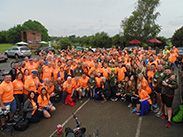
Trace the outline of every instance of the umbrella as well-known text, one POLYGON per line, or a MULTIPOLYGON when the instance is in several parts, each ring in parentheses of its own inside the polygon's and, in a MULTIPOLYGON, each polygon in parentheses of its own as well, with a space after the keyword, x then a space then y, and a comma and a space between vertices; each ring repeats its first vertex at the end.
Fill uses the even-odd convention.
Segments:
POLYGON ((140 44, 142 42, 136 39, 133 40, 128 43, 133 44, 140 44))
POLYGON ((28 45, 28 43, 22 41, 20 42, 15 43, 18 45, 28 45))
POLYGON ((147 40, 147 42, 158 43, 163 43, 155 38, 153 39, 147 40))

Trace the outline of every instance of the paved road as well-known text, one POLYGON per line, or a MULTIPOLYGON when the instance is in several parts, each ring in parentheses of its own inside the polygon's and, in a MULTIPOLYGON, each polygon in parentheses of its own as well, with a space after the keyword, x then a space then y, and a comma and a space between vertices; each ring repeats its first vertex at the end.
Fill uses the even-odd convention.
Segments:
MULTIPOLYGON (((87 131, 87 135, 92 134, 98 129, 99 131, 99 137, 182 137, 183 135, 182 131, 183 127, 183 124, 174 123, 170 129, 165 128, 166 120, 162 120, 154 116, 153 112, 151 112, 147 115, 142 117, 136 116, 135 114, 131 114, 129 109, 127 107, 128 104, 125 102, 111 102, 111 101, 104 103, 99 102, 101 101, 93 101, 89 100, 76 114, 82 124, 82 126, 86 127, 87 131)), ((14 131, 13 134, 14 137, 49 137, 56 129, 56 125, 60 123, 61 124, 65 122, 70 117, 72 113, 76 111, 84 102, 82 103, 77 102, 74 107, 66 106, 61 103, 54 104, 57 108, 56 112, 52 113, 52 118, 48 119, 42 119, 40 123, 35 124, 31 124, 28 129, 22 132, 14 131)), ((0 63, 0 68, 4 69, 8 71, 10 70, 9 63, 14 59, 10 59, 7 63, 0 63)), ((173 104, 174 108, 178 106, 180 102, 178 90, 177 90, 175 98, 173 104)), ((63 128, 68 127, 73 127, 76 125, 74 120, 72 117, 65 125, 63 128)), ((54 137, 60 137, 56 134, 53 134, 54 137)))

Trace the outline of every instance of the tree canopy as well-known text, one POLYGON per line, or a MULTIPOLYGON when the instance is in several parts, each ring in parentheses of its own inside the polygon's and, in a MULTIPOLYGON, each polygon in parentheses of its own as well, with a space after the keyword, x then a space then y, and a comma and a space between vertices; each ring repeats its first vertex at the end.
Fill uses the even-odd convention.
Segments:
POLYGON ((172 41, 171 39, 173 45, 177 47, 183 47, 183 25, 182 27, 175 31, 175 32, 172 37, 172 41))
POLYGON ((160 31, 161 29, 161 27, 155 22, 157 18, 160 14, 159 12, 155 12, 155 11, 159 4, 159 0, 138 0, 138 2, 136 4, 135 10, 133 11, 131 16, 122 20, 121 25, 122 33, 124 36, 126 41, 128 42, 133 39, 135 39, 135 38, 144 42, 149 39, 155 38, 160 31))

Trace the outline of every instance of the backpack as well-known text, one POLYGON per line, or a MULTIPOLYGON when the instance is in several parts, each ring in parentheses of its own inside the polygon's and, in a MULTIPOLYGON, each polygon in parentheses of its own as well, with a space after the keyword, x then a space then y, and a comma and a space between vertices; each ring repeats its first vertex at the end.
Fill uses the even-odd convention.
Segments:
POLYGON ((23 118, 21 119, 13 126, 15 130, 22 131, 24 131, 26 128, 27 130, 27 128, 29 125, 28 120, 23 118))

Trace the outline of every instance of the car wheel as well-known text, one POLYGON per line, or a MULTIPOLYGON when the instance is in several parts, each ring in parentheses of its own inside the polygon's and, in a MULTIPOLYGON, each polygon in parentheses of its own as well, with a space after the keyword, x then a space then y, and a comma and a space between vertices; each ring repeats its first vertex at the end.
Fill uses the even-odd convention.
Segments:
POLYGON ((16 53, 15 55, 15 59, 18 59, 19 57, 16 53))
POLYGON ((4 54, 8 57, 10 56, 6 53, 4 54))

